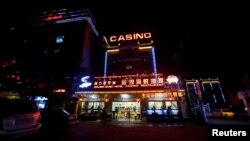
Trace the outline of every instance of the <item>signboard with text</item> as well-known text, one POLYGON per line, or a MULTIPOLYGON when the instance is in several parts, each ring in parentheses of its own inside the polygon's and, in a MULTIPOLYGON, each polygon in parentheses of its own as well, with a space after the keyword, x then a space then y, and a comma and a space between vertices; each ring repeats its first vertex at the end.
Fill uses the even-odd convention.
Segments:
POLYGON ((131 34, 119 35, 113 35, 109 37, 109 42, 118 42, 125 41, 138 40, 147 39, 151 39, 152 36, 150 32, 147 32, 143 33, 135 33, 131 34))
POLYGON ((164 80, 162 75, 161 74, 155 75, 157 76, 150 74, 146 75, 125 75, 115 76, 99 77, 95 77, 94 88, 95 89, 131 89, 144 88, 142 89, 149 88, 162 88, 164 85, 164 80))

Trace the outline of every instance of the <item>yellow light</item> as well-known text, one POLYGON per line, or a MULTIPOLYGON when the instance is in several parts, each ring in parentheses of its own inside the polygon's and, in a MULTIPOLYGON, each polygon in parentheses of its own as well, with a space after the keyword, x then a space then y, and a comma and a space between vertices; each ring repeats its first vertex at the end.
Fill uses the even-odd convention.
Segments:
POLYGON ((145 47, 139 47, 139 50, 147 49, 151 49, 153 47, 151 46, 147 46, 145 47))
POLYGON ((53 92, 58 93, 63 93, 67 91, 64 89, 56 89, 54 90, 53 91, 53 92))
POLYGON ((114 49, 110 50, 108 50, 106 51, 110 53, 111 52, 119 52, 119 49, 114 49))

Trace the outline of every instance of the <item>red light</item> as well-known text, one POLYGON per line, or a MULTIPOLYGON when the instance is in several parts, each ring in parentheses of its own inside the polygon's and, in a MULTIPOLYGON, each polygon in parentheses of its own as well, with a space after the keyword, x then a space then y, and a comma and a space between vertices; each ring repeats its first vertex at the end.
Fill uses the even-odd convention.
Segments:
POLYGON ((106 97, 105 102, 109 102, 109 99, 107 98, 106 97))
POLYGON ((137 102, 139 103, 141 101, 140 98, 137 98, 136 101, 137 102))
POLYGON ((173 100, 175 99, 171 96, 169 96, 168 98, 169 100, 173 100))
POLYGON ((22 78, 18 75, 17 74, 16 79, 17 81, 21 79, 22 78))
POLYGON ((16 63, 16 59, 15 58, 12 60, 12 64, 15 64, 16 63))
POLYGON ((43 83, 39 83, 38 86, 38 88, 44 88, 45 86, 45 84, 43 83))
POLYGON ((43 19, 45 21, 57 20, 62 18, 62 15, 56 15, 54 16, 49 16, 43 19))
POLYGON ((64 89, 57 89, 53 91, 56 93, 65 93, 67 91, 64 89))

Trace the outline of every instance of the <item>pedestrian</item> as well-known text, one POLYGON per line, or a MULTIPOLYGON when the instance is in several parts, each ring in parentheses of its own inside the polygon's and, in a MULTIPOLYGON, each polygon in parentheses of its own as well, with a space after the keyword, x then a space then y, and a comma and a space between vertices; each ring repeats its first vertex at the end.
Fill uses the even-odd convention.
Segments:
POLYGON ((172 111, 171 106, 168 106, 167 110, 167 114, 168 118, 170 124, 172 124, 172 111))
POLYGON ((103 109, 101 115, 102 122, 103 121, 105 121, 107 116, 107 114, 105 110, 106 109, 103 109))

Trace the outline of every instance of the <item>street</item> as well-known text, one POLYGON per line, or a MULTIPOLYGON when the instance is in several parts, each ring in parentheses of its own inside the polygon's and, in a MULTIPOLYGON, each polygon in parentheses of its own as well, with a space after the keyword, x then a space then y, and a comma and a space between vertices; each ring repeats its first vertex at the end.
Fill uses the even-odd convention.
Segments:
POLYGON ((80 122, 78 126, 72 128, 65 132, 46 133, 42 133, 38 135, 16 139, 14 140, 37 141, 51 140, 56 141, 161 141, 165 140, 172 141, 183 141, 181 140, 189 141, 193 141, 197 140, 201 141, 206 141, 208 137, 207 130, 206 126, 188 124, 184 126, 181 124, 177 124, 155 123, 146 123, 125 121, 123 122, 104 122, 106 123, 97 122, 91 121, 93 122, 80 122))
POLYGON ((165 140, 172 141, 194 141, 198 140, 206 141, 210 139, 208 136, 212 132, 210 131, 212 128, 225 129, 229 129, 242 130, 240 129, 249 130, 250 121, 241 121, 226 119, 208 119, 207 125, 201 125, 188 123, 184 124, 178 123, 147 123, 139 120, 111 121, 102 122, 98 121, 82 121, 75 127, 70 128, 68 131, 60 131, 54 130, 49 132, 45 131, 37 135, 30 136, 19 138, 15 138, 11 140, 38 141, 52 140, 55 141, 109 141, 161 141, 165 140))

